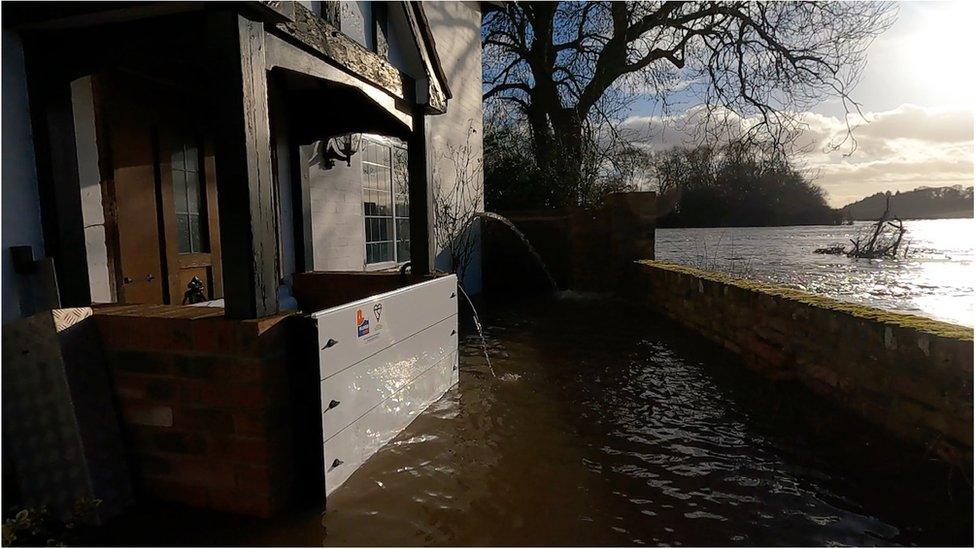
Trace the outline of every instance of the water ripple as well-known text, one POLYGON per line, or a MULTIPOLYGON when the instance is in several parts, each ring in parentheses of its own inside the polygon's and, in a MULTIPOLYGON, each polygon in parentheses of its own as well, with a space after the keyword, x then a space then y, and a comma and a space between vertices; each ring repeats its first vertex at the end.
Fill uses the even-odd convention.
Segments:
POLYGON ((899 454, 849 420, 790 387, 765 383, 723 354, 661 322, 629 310, 621 303, 564 299, 495 311, 486 317, 486 334, 498 375, 520 375, 519 383, 504 383, 482 374, 487 371, 476 340, 462 340, 460 385, 420 416, 391 444, 382 449, 329 498, 326 544, 379 545, 730 545, 786 545, 969 544, 972 539, 971 490, 967 504, 942 501, 933 486, 946 480, 895 464, 899 454), (641 323, 620 323, 619 318, 643 318, 641 323), (854 446, 851 441, 871 441, 867 446, 854 446))

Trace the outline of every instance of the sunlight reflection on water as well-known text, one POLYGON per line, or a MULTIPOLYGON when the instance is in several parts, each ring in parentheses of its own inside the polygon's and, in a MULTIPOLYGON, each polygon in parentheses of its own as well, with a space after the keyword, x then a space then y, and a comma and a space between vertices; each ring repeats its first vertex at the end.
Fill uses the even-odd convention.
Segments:
POLYGON ((857 260, 841 256, 814 254, 814 249, 839 244, 850 246, 850 240, 867 227, 870 222, 859 222, 852 226, 822 226, 677 229, 657 229, 655 237, 656 259, 727 272, 750 278, 784 284, 837 298, 895 311, 912 313, 973 327, 976 308, 973 262, 976 257, 976 221, 970 219, 905 221, 908 257, 900 260, 857 260))

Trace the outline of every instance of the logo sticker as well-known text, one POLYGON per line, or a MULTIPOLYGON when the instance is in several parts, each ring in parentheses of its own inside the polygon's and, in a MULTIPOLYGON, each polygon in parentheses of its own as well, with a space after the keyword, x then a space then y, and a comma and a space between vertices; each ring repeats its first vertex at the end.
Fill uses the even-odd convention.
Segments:
POLYGON ((381 322, 383 315, 383 305, 380 303, 374 303, 371 309, 374 319, 366 318, 367 313, 362 309, 357 309, 356 313, 357 341, 362 345, 367 345, 379 339, 383 332, 385 323, 381 322))
POLYGON ((362 338, 363 337, 369 335, 369 322, 364 316, 362 309, 358 309, 356 312, 356 322, 358 333, 358 337, 362 338))

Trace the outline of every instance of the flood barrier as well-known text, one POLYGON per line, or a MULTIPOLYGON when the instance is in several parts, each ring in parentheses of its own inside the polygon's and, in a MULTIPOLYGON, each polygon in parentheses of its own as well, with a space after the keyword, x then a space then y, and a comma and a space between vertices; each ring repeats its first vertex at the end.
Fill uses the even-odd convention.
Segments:
POLYGON ((326 495, 335 490, 373 454, 392 439, 425 409, 458 382, 457 277, 449 275, 312 313, 318 336, 323 443, 326 495))
POLYGON ((633 297, 741 357, 746 365, 775 378, 792 378, 844 408, 881 427, 898 439, 921 447, 927 455, 935 455, 971 470, 973 455, 973 329, 921 317, 884 311, 786 287, 738 279, 722 274, 664 262, 641 261, 630 287, 633 297))

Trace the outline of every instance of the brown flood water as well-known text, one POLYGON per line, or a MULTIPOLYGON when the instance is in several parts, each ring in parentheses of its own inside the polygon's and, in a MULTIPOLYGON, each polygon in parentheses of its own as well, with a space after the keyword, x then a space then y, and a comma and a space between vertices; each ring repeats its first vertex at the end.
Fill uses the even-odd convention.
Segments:
POLYGON ((475 335, 463 343, 460 383, 371 459, 330 497, 325 514, 319 506, 268 522, 156 513, 142 531, 143 541, 126 536, 112 541, 140 544, 369 545, 973 545, 972 469, 956 473, 874 435, 871 430, 792 386, 763 381, 712 346, 636 308, 604 299, 562 298, 497 307, 483 313, 495 372, 519 376, 502 382, 490 376, 475 335))

